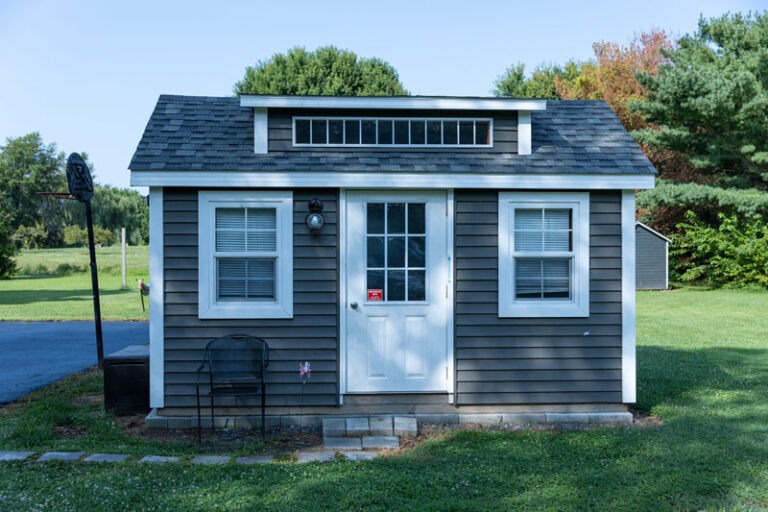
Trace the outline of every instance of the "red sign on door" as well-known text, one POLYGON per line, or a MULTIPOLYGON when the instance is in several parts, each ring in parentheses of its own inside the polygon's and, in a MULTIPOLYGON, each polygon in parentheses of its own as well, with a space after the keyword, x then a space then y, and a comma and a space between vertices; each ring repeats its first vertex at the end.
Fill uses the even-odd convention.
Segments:
POLYGON ((368 301, 370 302, 375 301, 382 301, 383 299, 383 290, 381 289, 368 289, 367 292, 368 301))

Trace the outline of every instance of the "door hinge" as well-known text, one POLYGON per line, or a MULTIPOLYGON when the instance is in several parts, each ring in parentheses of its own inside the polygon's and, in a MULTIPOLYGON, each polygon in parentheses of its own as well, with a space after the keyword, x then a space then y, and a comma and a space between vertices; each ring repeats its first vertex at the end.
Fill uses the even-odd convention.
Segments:
POLYGON ((447 381, 449 377, 448 375, 449 371, 448 366, 447 365, 445 368, 445 377, 447 381))

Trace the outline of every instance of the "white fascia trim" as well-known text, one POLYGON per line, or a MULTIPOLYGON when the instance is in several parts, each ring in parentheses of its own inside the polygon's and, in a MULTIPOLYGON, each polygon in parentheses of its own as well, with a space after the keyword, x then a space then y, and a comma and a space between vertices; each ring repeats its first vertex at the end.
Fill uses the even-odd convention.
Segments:
POLYGON ((258 95, 260 96, 240 96, 240 107, 267 108, 284 108, 373 109, 408 110, 412 109, 457 110, 481 110, 512 111, 516 110, 539 111, 546 110, 546 100, 530 99, 480 98, 416 97, 401 96, 395 97, 348 97, 258 95))
POLYGON ((498 290, 498 317, 526 318, 589 317, 590 307, 589 295, 590 291, 589 246, 590 227, 589 220, 589 192, 544 192, 538 193, 498 192, 498 290), (514 297, 513 241, 514 225, 514 212, 515 208, 567 208, 573 210, 573 260, 574 264, 572 279, 573 298, 569 301, 554 301, 540 300, 516 301, 514 297))
POLYGON ((150 345, 150 408, 163 408, 164 402, 164 260, 163 188, 159 187, 150 187, 149 194, 149 277, 151 290, 149 295, 150 311, 149 337, 150 345))
POLYGON ((131 186, 199 187, 203 188, 280 188, 303 187, 335 187, 351 189, 385 188, 390 189, 435 189, 464 188, 487 189, 613 190, 624 189, 654 189, 654 174, 603 174, 597 175, 575 174, 525 174, 495 173, 443 173, 421 172, 408 173, 392 172, 388 173, 374 172, 315 172, 207 171, 167 171, 135 170, 131 173, 131 186))
MULTIPOLYGON (((198 319, 293 319, 293 193, 289 191, 198 191, 198 319), (254 302, 216 302, 216 280, 214 248, 215 242, 215 211, 216 207, 264 207, 275 208, 277 215, 277 239, 276 300, 268 303, 254 302)), ((246 256, 252 253, 242 253, 246 256)))
POLYGON ((636 221, 636 225, 638 225, 644 228, 648 231, 652 233, 666 241, 667 243, 671 243, 673 241, 667 237, 643 223, 638 221, 636 221))
POLYGON ((635 303, 636 295, 635 208, 635 190, 622 190, 621 213, 622 287, 622 403, 636 403, 636 307, 635 303))

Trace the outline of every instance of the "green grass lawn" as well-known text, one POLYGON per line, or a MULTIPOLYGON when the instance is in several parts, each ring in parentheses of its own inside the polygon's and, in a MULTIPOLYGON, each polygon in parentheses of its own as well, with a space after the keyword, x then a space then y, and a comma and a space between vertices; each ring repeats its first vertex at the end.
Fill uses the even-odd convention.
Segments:
MULTIPOLYGON (((88 248, 70 248, 23 251, 17 259, 17 264, 21 269, 21 273, 8 280, 0 280, 0 320, 89 320, 93 318, 93 309, 90 270, 55 274, 56 270, 67 264, 79 269, 89 269, 88 248)), ((102 317, 106 320, 146 320, 148 316, 148 302, 145 297, 147 311, 142 312, 140 299, 137 290, 137 279, 148 281, 148 250, 147 246, 127 247, 127 290, 122 290, 120 246, 97 248, 97 258, 102 317)))
MULTIPOLYGON (((343 462, 303 465, 287 463, 253 467, 234 466, 201 467, 184 464, 157 466, 19 462, 0 464, 0 510, 478 510, 767 510, 768 502, 768 293, 686 289, 672 292, 643 292, 638 294, 638 407, 663 419, 659 427, 602 428, 586 431, 461 431, 433 439, 404 454, 362 463, 343 462)), ((99 393, 98 379, 87 378, 39 392, 37 399, 0 416, 0 448, 64 448, 103 449, 139 454, 151 449, 190 454, 195 447, 157 445, 128 439, 96 406, 72 404, 72 396, 99 393), (52 427, 58 424, 89 430, 79 441, 52 435, 52 427)))

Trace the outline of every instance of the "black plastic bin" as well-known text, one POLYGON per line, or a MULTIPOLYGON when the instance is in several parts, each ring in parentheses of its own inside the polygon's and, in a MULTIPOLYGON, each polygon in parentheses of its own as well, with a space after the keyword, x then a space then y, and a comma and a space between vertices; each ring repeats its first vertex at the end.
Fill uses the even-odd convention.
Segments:
POLYGON ((132 345, 104 357, 104 390, 105 408, 120 416, 149 413, 149 345, 132 345))

